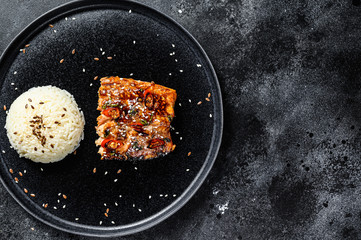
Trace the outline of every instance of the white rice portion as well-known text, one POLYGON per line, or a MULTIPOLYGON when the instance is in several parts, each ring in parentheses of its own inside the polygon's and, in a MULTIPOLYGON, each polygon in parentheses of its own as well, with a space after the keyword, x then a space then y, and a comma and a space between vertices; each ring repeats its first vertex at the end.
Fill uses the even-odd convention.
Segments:
POLYGON ((6 125, 7 135, 12 146, 18 153, 22 157, 28 158, 35 162, 48 163, 60 161, 75 150, 79 145, 84 136, 83 131, 85 122, 83 113, 79 109, 74 97, 68 92, 53 86, 41 86, 32 88, 20 95, 11 105, 6 120, 6 125), (42 119, 42 124, 31 122, 38 119, 42 119), (34 128, 38 135, 34 134, 34 128))

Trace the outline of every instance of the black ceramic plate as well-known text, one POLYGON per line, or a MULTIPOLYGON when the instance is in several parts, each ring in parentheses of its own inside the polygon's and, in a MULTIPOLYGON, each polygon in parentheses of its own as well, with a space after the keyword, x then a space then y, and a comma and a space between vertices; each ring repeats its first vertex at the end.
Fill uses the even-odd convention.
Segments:
MULTIPOLYGON (((32 23, 11 43, 0 60, 0 104, 8 106, 22 93, 34 86, 54 85, 72 93, 86 118, 85 137, 75 155, 70 155, 61 162, 47 165, 35 163, 21 157, 10 147, 4 127, 0 128, 1 180, 12 196, 31 214, 45 223, 62 230, 78 234, 94 236, 114 236, 130 234, 151 227, 168 217, 184 205, 201 185, 215 160, 220 144, 223 124, 221 94, 215 73, 210 62, 202 48, 190 34, 170 18, 146 6, 128 1, 117 1, 92 0, 72 2, 50 11, 32 23), (138 162, 116 161, 100 161, 94 141, 97 137, 94 128, 98 114, 97 107, 97 90, 100 82, 93 80, 95 76, 109 76, 115 75, 149 81, 176 89, 178 96, 175 109, 176 115, 173 124, 172 138, 177 146, 174 152, 164 157, 152 160, 138 162), (210 101, 205 100, 210 92, 210 101), (14 180, 15 176, 19 179, 18 184, 14 180), (104 215, 109 208, 108 218, 104 215), (34 193, 36 197, 31 197, 29 193, 34 193), (10 174, 9 169, 13 169, 14 173, 10 174), (24 188, 28 189, 28 193, 23 192, 24 188), (204 102, 197 106, 198 101, 204 102), (72 54, 74 48, 76 53, 72 54)), ((6 115, 4 110, 0 115, 0 126, 5 126, 6 115)))

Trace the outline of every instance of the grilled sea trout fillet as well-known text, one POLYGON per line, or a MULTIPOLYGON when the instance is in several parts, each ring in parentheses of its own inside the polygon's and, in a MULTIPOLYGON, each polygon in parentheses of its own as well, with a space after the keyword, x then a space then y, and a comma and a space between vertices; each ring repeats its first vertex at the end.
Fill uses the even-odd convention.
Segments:
POLYGON ((110 77, 105 77, 100 79, 101 83, 98 93, 99 97, 97 110, 101 111, 101 115, 97 119, 97 125, 96 130, 99 137, 95 142, 99 149, 102 159, 120 159, 125 160, 129 158, 140 159, 149 159, 164 155, 174 150, 175 146, 172 141, 170 133, 170 126, 171 122, 174 117, 174 107, 177 95, 175 90, 151 82, 144 82, 128 78, 110 77))

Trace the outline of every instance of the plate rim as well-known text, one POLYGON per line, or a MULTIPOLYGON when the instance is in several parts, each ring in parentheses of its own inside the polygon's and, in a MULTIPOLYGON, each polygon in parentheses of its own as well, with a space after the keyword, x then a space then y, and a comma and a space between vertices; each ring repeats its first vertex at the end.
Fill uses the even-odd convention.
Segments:
MULTIPOLYGON (((132 223, 124 225, 104 227, 82 224, 69 221, 58 217, 52 214, 48 214, 50 218, 57 222, 59 225, 48 221, 38 213, 46 210, 40 209, 31 209, 24 203, 24 199, 18 198, 6 183, 1 173, 0 180, 2 184, 15 201, 32 216, 43 223, 56 229, 66 232, 83 236, 100 237, 116 237, 128 235, 140 232, 150 228, 162 222, 174 214, 184 206, 194 195, 203 184, 213 166, 218 154, 221 145, 223 132, 224 122, 222 96, 219 81, 211 61, 202 47, 194 37, 181 25, 172 18, 164 13, 148 5, 130 0, 117 1, 111 0, 76 0, 58 6, 47 11, 31 22, 16 35, 7 46, 0 57, 0 68, 5 67, 7 63, 6 56, 12 53, 12 48, 24 39, 37 30, 31 30, 31 28, 39 28, 44 22, 48 22, 50 18, 57 18, 66 12, 74 10, 78 7, 83 7, 107 5, 118 5, 127 4, 136 5, 145 8, 159 16, 163 17, 175 27, 180 29, 183 34, 190 39, 207 63, 210 70, 209 72, 214 79, 214 85, 217 99, 214 102, 214 119, 212 138, 208 153, 200 170, 192 181, 179 197, 169 205, 158 212, 142 220, 132 223), (26 33, 30 31, 30 34, 26 33)), ((5 158, 0 154, 1 159, 5 158)), ((1 80, 0 86, 3 84, 1 80)))

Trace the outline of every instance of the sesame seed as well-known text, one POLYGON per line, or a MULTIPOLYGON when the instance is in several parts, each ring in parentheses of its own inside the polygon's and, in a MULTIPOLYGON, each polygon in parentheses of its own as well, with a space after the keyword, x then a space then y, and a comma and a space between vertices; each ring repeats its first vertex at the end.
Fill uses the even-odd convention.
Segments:
POLYGON ((113 58, 110 56, 108 56, 107 59, 111 60, 113 58))
POLYGON ((183 70, 179 70, 179 72, 183 72, 183 70))
POLYGON ((98 61, 100 59, 98 58, 94 58, 95 61, 98 61))
POLYGON ((82 71, 85 72, 85 69, 83 67, 82 71))
POLYGON ((14 179, 17 184, 18 182, 18 178, 16 176, 14 179))
POLYGON ((210 101, 210 99, 209 98, 205 98, 206 101, 210 101))
POLYGON ((28 101, 31 102, 32 102, 32 99, 29 98, 28 101))
POLYGON ((13 169, 9 169, 9 171, 12 175, 13 173, 13 169))
POLYGON ((90 83, 90 86, 94 85, 92 84, 94 83, 90 83))
POLYGON ((23 176, 23 173, 21 172, 18 173, 20 174, 18 175, 23 176))
POLYGON ((133 73, 130 73, 130 76, 133 76, 133 73))
POLYGON ((54 138, 54 136, 50 135, 49 136, 50 138, 54 138))
POLYGON ((118 180, 119 179, 114 179, 114 182, 117 182, 118 180))
POLYGON ((186 169, 187 172, 191 171, 189 170, 191 169, 186 169))
POLYGON ((168 197, 168 194, 167 194, 163 197, 168 197))
POLYGON ((134 167, 135 170, 137 170, 137 167, 134 167))
POLYGON ((175 62, 178 62, 177 58, 176 60, 175 58, 175 62))
POLYGON ((132 10, 129 10, 129 13, 132 13, 132 10))
POLYGON ((33 232, 35 230, 33 226, 31 229, 33 232))
POLYGON ((173 194, 173 197, 176 197, 176 194, 173 194))
POLYGON ((44 206, 44 208, 47 208, 48 207, 48 203, 47 202, 44 206))
POLYGON ((104 175, 107 175, 108 173, 109 172, 105 171, 104 175))
POLYGON ((211 96, 211 93, 208 93, 208 98, 212 97, 211 96))
POLYGON ((3 107, 3 108, 5 112, 7 108, 5 104, 3 107))
POLYGON ((37 151, 37 147, 34 147, 34 151, 37 151))
POLYGON ((110 222, 113 224, 115 224, 115 222, 113 221, 110 222))
POLYGON ((122 198, 122 195, 119 195, 119 198, 122 198))
POLYGON ((140 209, 137 210, 140 212, 142 212, 142 210, 140 209))
POLYGON ((196 104, 198 105, 202 104, 202 101, 200 101, 196 104))
POLYGON ((64 117, 65 115, 66 114, 62 114, 61 117, 64 117))
POLYGON ((151 199, 151 195, 149 195, 149 199, 151 199))
POLYGON ((209 118, 212 118, 212 114, 208 115, 211 117, 209 118))
POLYGON ((24 175, 26 172, 26 170, 24 170, 24 175))
POLYGON ((134 209, 135 205, 135 204, 132 205, 134 209))
POLYGON ((35 194, 31 193, 33 194, 30 194, 31 197, 35 197, 35 194))
POLYGON ((60 200, 58 198, 57 203, 60 203, 60 200))
POLYGON ((160 197, 163 197, 163 194, 160 194, 160 197))
POLYGON ((13 89, 16 90, 18 90, 18 88, 13 89))
POLYGON ((64 193, 63 195, 63 198, 66 199, 67 199, 67 197, 64 193))
POLYGON ((28 104, 26 104, 25 107, 26 110, 28 108, 28 104))
POLYGON ((27 193, 28 193, 28 191, 25 187, 24 189, 24 192, 27 193))
POLYGON ((78 219, 80 218, 75 218, 76 221, 80 220, 78 219))
POLYGON ((103 49, 101 48, 98 50, 103 51, 103 49))
POLYGON ((51 28, 55 27, 51 24, 49 24, 49 27, 51 28))
POLYGON ((17 71, 13 71, 15 72, 12 74, 16 75, 17 73, 17 71))
POLYGON ((61 193, 58 193, 58 196, 61 196, 61 193))
POLYGON ((32 107, 30 108, 35 109, 33 105, 30 106, 32 107))
POLYGON ((182 137, 180 137, 180 140, 182 140, 182 137))
POLYGON ((63 63, 64 61, 64 59, 62 59, 61 58, 60 63, 63 63))
POLYGON ((65 18, 66 22, 68 19, 66 16, 65 18))
POLYGON ((72 51, 73 56, 74 55, 76 50, 74 48, 72 51))
POLYGON ((180 102, 179 105, 180 106, 182 106, 180 102))
POLYGON ((191 154, 191 152, 189 152, 188 155, 189 157, 191 154))
POLYGON ((50 148, 54 148, 54 145, 53 144, 49 145, 52 147, 50 148))
POLYGON ((102 52, 102 55, 105 55, 105 52, 102 52))
POLYGON ((57 30, 53 30, 55 34, 57 31, 57 30))
POLYGON ((43 171, 43 168, 40 168, 41 171, 43 171))
POLYGON ((122 170, 120 168, 117 172, 117 174, 121 173, 122 170))
POLYGON ((170 77, 172 74, 173 73, 169 73, 170 77))
POLYGON ((66 208, 66 205, 63 205, 63 209, 66 208))
POLYGON ((93 171, 93 173, 96 173, 96 168, 94 168, 93 171))
POLYGON ((196 64, 197 67, 201 67, 203 65, 199 64, 196 64))
POLYGON ((107 208, 106 211, 106 213, 109 213, 109 208, 107 208))
POLYGON ((56 209, 58 208, 54 206, 53 208, 56 209))
POLYGON ((190 104, 191 103, 191 99, 189 99, 190 104))
POLYGON ((26 44, 25 47, 29 47, 30 45, 31 44, 26 44))
POLYGON ((105 206, 107 206, 105 202, 104 205, 105 206))
POLYGON ((178 13, 180 13, 181 15, 182 11, 181 8, 180 10, 179 8, 178 13))
POLYGON ((103 214, 107 217, 108 217, 108 214, 106 213, 103 214))
POLYGON ((39 104, 44 104, 44 102, 39 102, 39 104))
POLYGON ((25 55, 26 50, 24 49, 22 51, 25 55))
POLYGON ((133 44, 136 44, 136 41, 134 39, 133 44))
POLYGON ((118 206, 118 203, 117 202, 113 203, 116 205, 114 206, 118 206))
POLYGON ((62 109, 65 111, 67 111, 67 109, 65 108, 62 109))
POLYGON ((102 225, 102 221, 101 222, 100 220, 99 225, 102 225))
POLYGON ((173 48, 175 48, 175 44, 171 44, 173 48))
POLYGON ((95 75, 94 80, 97 80, 98 78, 98 76, 96 76, 95 75))

